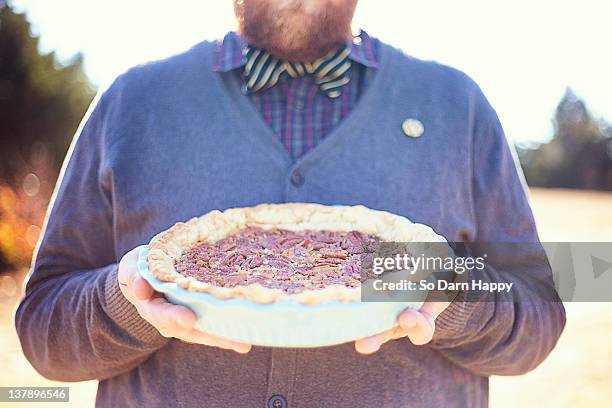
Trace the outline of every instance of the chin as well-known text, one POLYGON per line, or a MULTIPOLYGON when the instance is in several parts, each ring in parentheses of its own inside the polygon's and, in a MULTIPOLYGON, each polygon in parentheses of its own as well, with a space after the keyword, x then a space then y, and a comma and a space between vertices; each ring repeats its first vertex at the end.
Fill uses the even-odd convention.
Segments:
POLYGON ((313 61, 335 48, 339 47, 351 37, 351 24, 357 0, 244 0, 240 1, 236 0, 235 5, 239 31, 250 44, 265 49, 280 58, 292 61, 313 61))

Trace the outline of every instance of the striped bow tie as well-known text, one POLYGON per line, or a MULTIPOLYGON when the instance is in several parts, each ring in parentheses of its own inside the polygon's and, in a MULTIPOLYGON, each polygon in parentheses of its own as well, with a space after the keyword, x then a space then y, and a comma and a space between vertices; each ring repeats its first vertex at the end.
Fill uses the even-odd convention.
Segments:
POLYGON ((350 81, 351 68, 350 51, 348 47, 332 52, 312 63, 291 62, 280 60, 264 50, 246 46, 244 52, 246 64, 244 69, 245 81, 243 88, 244 93, 254 93, 274 86, 281 80, 287 77, 295 78, 307 75, 312 75, 319 86, 319 90, 331 98, 336 98, 341 95, 342 87, 350 81))

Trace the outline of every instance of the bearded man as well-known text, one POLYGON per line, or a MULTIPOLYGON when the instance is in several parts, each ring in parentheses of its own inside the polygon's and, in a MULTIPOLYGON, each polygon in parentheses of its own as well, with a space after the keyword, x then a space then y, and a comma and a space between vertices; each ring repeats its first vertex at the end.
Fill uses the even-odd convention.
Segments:
POLYGON ((450 241, 539 242, 520 176, 496 114, 475 83, 461 72, 439 64, 416 59, 350 26, 357 0, 235 0, 238 29, 217 42, 202 42, 183 54, 135 67, 117 78, 111 86, 99 94, 78 131, 56 191, 24 299, 17 312, 16 323, 25 354, 41 374, 60 381, 100 380, 96 405, 106 407, 170 406, 197 407, 485 407, 488 402, 488 375, 522 374, 538 365, 554 346, 566 319, 560 302, 543 302, 530 295, 530 287, 549 279, 544 269, 530 258, 508 259, 478 276, 484 281, 511 281, 524 296, 517 303, 501 292, 490 302, 473 302, 461 291, 452 303, 428 303, 420 310, 401 313, 396 329, 348 344, 314 349, 289 349, 258 347, 218 338, 194 329, 195 316, 188 308, 170 304, 136 274, 137 248, 175 222, 213 210, 279 202, 315 202, 325 204, 359 204, 390 211, 431 226, 450 241))

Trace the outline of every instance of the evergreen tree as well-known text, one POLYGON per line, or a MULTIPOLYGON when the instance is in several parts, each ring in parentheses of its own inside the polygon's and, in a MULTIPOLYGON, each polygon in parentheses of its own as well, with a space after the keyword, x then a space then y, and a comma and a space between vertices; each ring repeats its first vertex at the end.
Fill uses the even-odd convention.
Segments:
POLYGON ((57 172, 78 124, 93 96, 94 92, 83 71, 83 56, 78 54, 66 64, 62 65, 58 62, 53 52, 42 56, 39 50, 38 38, 32 35, 29 23, 24 14, 18 14, 0 0, 0 182, 14 182, 13 178, 28 164, 33 151, 45 150, 57 172))
POLYGON ((586 107, 585 103, 568 88, 557 108, 553 121, 555 133, 551 141, 534 149, 518 149, 528 183, 534 186, 565 188, 607 190, 612 191, 612 128, 602 121, 595 120, 586 107))

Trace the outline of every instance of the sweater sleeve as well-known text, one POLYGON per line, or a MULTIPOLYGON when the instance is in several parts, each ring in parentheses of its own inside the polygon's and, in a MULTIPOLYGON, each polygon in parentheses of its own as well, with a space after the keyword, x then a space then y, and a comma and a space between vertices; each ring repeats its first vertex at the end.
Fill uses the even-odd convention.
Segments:
POLYGON ((480 249, 480 256, 486 248, 490 253, 484 269, 470 272, 468 281, 513 283, 512 291, 490 294, 462 290, 447 309, 438 317, 432 345, 453 362, 481 375, 514 375, 524 373, 536 367, 549 353, 557 342, 565 324, 565 310, 554 288, 551 271, 537 234, 534 220, 526 194, 526 187, 516 155, 508 144, 498 117, 483 95, 478 91, 473 131, 473 208, 477 229, 474 241, 480 244, 466 246, 480 249))
POLYGON ((44 376, 54 380, 73 381, 108 378, 122 373, 138 365, 168 341, 152 326, 140 317, 135 309, 121 293, 117 280, 118 261, 121 255, 114 250, 112 191, 109 175, 102 171, 105 146, 104 94, 97 96, 78 129, 63 167, 48 213, 44 230, 26 286, 26 293, 16 313, 16 327, 25 355, 34 367, 44 376))

